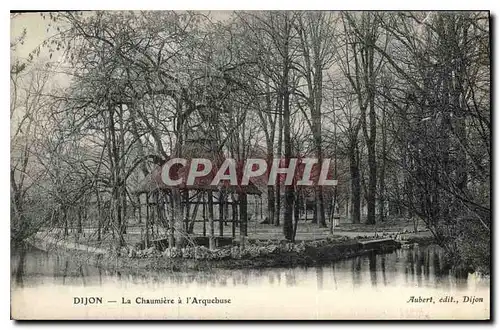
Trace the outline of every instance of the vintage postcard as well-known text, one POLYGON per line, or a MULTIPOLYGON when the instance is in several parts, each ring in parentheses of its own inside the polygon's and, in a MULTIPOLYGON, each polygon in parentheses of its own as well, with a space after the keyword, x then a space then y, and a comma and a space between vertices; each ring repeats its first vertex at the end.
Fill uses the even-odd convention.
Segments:
POLYGON ((489 320, 491 300, 491 83, 490 14, 485 11, 92 11, 12 12, 10 46, 10 160, 11 318, 17 320, 200 320, 489 320))

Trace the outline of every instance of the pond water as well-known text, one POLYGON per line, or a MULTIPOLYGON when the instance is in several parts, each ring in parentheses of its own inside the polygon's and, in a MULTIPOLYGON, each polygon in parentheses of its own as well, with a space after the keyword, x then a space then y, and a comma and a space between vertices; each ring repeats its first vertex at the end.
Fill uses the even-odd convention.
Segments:
MULTIPOLYGON (((189 318, 195 317, 210 318, 230 317, 241 318, 296 318, 362 318, 378 315, 378 309, 388 317, 421 317, 445 316, 454 317, 489 315, 489 298, 490 280, 472 275, 463 279, 451 276, 445 265, 442 252, 438 247, 431 246, 408 250, 397 250, 391 253, 367 255, 316 267, 275 268, 180 272, 169 271, 155 272, 137 271, 133 273, 112 272, 89 265, 78 265, 69 258, 44 252, 33 248, 19 249, 12 254, 11 267, 12 297, 27 304, 36 297, 44 297, 37 307, 43 309, 46 298, 61 302, 63 308, 60 312, 69 317, 84 317, 107 318, 118 313, 121 317, 140 318, 189 318), (137 297, 155 298, 166 297, 181 302, 192 296, 228 298, 233 302, 227 306, 205 306, 200 310, 186 304, 162 308, 141 305, 136 302, 137 297), (78 306, 73 298, 93 296, 103 297, 105 306, 78 306), (419 298, 433 297, 432 307, 427 303, 413 304, 411 297, 419 298), (449 311, 451 304, 441 304, 438 300, 448 296, 453 297, 453 311, 449 311), (481 297, 475 304, 465 303, 463 297, 481 297), (121 304, 129 299, 134 307, 121 304), (288 307, 279 309, 284 304, 288 307)), ((47 304, 46 311, 54 313, 53 304, 47 304)))

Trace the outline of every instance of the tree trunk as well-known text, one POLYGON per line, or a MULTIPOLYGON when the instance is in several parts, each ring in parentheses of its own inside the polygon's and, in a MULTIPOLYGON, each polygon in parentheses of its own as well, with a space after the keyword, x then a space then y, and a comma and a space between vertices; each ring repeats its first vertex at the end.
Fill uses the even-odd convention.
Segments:
MULTIPOLYGON (((375 144, 374 135, 373 135, 367 143, 368 155, 369 177, 368 187, 367 204, 367 224, 375 224, 376 201, 377 169, 376 159, 375 152, 375 144)), ((372 125, 374 131, 375 122, 374 118, 372 125)))
POLYGON ((83 232, 82 227, 82 219, 83 207, 80 206, 78 209, 77 222, 77 233, 80 234, 83 232))
POLYGON ((112 184, 112 190, 111 205, 113 224, 113 230, 117 232, 118 237, 117 246, 124 246, 125 244, 124 238, 122 232, 121 198, 120 193, 120 159, 119 150, 116 139, 115 117, 115 111, 114 106, 110 103, 108 106, 108 110, 109 116, 108 125, 110 141, 109 148, 109 152, 111 160, 112 184))
POLYGON ((366 117, 363 113, 363 130, 366 142, 368 154, 368 165, 369 169, 368 188, 368 193, 366 197, 367 203, 367 224, 375 224, 376 220, 376 199, 377 177, 376 146, 375 144, 376 140, 376 125, 375 102, 375 90, 373 66, 373 61, 374 51, 371 46, 366 52, 368 67, 368 76, 365 78, 367 87, 369 106, 369 134, 367 128, 366 117))
POLYGON ((379 178, 379 218, 381 222, 385 221, 385 212, 386 214, 385 205, 385 183, 387 151, 387 143, 386 120, 386 116, 385 114, 386 110, 384 105, 382 112, 382 161, 379 178))
MULTIPOLYGON (((146 211, 145 230, 145 247, 146 249, 149 248, 150 242, 150 235, 149 231, 150 223, 150 203, 149 198, 150 200, 150 194, 148 193, 146 193, 146 211)), ((173 246, 173 239, 171 242, 169 239, 169 248, 172 248, 173 246)))
MULTIPOLYGON (((285 166, 288 167, 292 156, 292 151, 290 131, 290 111, 288 83, 288 61, 285 61, 284 84, 283 124, 284 134, 285 162, 285 166)), ((294 185, 285 185, 285 208, 283 228, 285 239, 289 240, 293 240, 293 211, 294 189, 294 185)), ((286 46, 286 54, 288 54, 288 49, 286 46)))
POLYGON ((359 160, 359 156, 356 154, 360 152, 355 144, 351 143, 351 147, 349 150, 350 170, 351 180, 351 211, 352 223, 357 224, 361 223, 361 188, 360 179, 359 160))
POLYGON ((63 207, 63 214, 64 230, 64 237, 68 236, 68 220, 66 207, 63 207))
MULTIPOLYGON (((279 96, 280 102, 279 100, 278 111, 278 142, 276 155, 280 158, 282 154, 283 134, 283 117, 282 110, 283 104, 282 106, 283 99, 279 96)), ((276 199, 275 197, 276 204, 274 224, 276 226, 280 226, 281 204, 281 186, 279 182, 277 182, 275 191, 276 193, 276 199)))

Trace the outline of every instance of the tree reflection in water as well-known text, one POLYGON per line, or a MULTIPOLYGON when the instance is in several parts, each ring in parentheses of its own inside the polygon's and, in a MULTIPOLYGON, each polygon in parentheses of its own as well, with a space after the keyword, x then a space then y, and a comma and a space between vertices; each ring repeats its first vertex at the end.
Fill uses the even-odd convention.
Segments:
POLYGON ((377 266, 376 268, 377 257, 375 253, 376 252, 373 252, 368 255, 369 263, 370 278, 372 286, 375 287, 377 286, 377 266))
POLYGON ((362 281, 361 274, 361 257, 354 257, 356 258, 352 259, 352 272, 353 284, 356 286, 361 284, 361 279, 362 281))
POLYGON ((384 286, 387 286, 386 269, 386 257, 385 255, 381 255, 380 260, 381 258, 381 266, 383 282, 384 286))
POLYGON ((323 269, 325 268, 321 267, 316 267, 316 273, 317 289, 322 290, 323 288, 323 283, 324 281, 323 276, 324 274, 323 269))

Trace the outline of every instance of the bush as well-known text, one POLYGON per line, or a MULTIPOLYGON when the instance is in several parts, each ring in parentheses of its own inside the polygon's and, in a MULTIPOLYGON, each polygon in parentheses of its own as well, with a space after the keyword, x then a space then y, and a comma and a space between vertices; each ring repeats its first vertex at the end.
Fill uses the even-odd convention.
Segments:
POLYGON ((457 275, 461 275, 465 276, 467 273, 471 273, 475 271, 485 274, 490 274, 490 258, 491 254, 490 243, 490 231, 485 228, 476 218, 464 217, 456 220, 456 238, 449 241, 446 245, 447 254, 453 272, 457 275))

